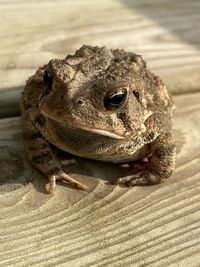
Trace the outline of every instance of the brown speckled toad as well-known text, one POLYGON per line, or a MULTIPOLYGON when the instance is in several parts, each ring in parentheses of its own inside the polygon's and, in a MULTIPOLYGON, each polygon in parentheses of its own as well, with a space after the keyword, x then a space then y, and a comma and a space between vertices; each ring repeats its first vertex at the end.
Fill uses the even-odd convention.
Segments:
POLYGON ((148 70, 141 56, 121 50, 110 50, 104 47, 83 46, 72 55, 67 56, 64 60, 54 59, 42 67, 32 76, 28 80, 22 95, 22 122, 24 139, 29 158, 32 164, 48 178, 49 182, 47 189, 49 193, 53 193, 56 185, 56 180, 61 180, 76 188, 86 189, 86 186, 78 182, 63 171, 60 162, 52 150, 52 146, 72 154, 91 159, 116 163, 126 162, 131 164, 141 162, 138 168, 138 172, 128 176, 116 179, 116 183, 123 184, 130 186, 155 184, 171 175, 175 167, 175 143, 172 130, 171 120, 174 106, 165 86, 162 81, 148 70))

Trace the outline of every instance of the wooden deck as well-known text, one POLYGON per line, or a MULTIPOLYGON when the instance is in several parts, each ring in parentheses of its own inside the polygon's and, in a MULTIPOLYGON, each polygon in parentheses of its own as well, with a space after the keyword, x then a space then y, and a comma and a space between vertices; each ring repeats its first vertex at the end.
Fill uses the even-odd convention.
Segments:
POLYGON ((153 0, 149 1, 113 0, 76 0, 39 1, 9 0, 0 2, 1 41, 0 46, 0 204, 0 266, 62 266, 89 267, 94 266, 169 267, 200 267, 200 262, 200 59, 200 2, 194 0, 170 1, 153 0), (72 176, 87 184, 89 188, 89 192, 80 192, 59 184, 55 196, 45 195, 44 186, 46 180, 31 168, 25 157, 20 126, 19 107, 20 92, 28 76, 34 72, 37 67, 56 57, 61 58, 79 48, 82 44, 105 45, 111 48, 122 48, 142 54, 151 69, 161 76, 174 96, 177 107, 174 124, 178 150, 177 155, 177 167, 173 176, 164 183, 149 187, 125 188, 108 184, 111 179, 118 177, 122 171, 119 166, 79 159, 66 167, 72 176))

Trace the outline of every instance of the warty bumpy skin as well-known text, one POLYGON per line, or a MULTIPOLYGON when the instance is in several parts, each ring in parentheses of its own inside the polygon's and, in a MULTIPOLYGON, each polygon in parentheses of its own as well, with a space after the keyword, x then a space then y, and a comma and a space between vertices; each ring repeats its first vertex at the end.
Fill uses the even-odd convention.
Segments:
POLYGON ((72 55, 68 55, 65 59, 53 59, 47 64, 37 70, 35 74, 28 79, 22 95, 21 107, 23 136, 28 156, 32 164, 49 179, 49 183, 46 190, 50 193, 54 193, 57 180, 61 180, 76 188, 85 190, 86 186, 78 182, 63 171, 62 166, 54 151, 59 149, 75 155, 96 160, 107 161, 117 163, 126 162, 137 167, 138 172, 125 177, 118 178, 114 183, 125 184, 129 186, 155 184, 171 176, 175 166, 176 147, 172 129, 172 117, 174 106, 172 99, 163 83, 159 77, 150 72, 141 56, 133 53, 117 49, 113 50, 102 47, 93 47, 84 45, 72 55))

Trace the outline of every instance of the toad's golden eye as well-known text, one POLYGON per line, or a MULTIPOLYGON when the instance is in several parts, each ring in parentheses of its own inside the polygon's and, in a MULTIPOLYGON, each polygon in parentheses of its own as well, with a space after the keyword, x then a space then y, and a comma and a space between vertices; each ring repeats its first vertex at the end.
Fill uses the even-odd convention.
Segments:
POLYGON ((46 69, 43 74, 43 80, 45 84, 46 86, 47 84, 48 89, 51 90, 52 89, 53 79, 49 71, 46 69))
POLYGON ((125 102, 127 98, 127 89, 124 88, 119 90, 116 93, 112 94, 107 94, 104 99, 104 107, 108 110, 115 110, 121 107, 125 102))

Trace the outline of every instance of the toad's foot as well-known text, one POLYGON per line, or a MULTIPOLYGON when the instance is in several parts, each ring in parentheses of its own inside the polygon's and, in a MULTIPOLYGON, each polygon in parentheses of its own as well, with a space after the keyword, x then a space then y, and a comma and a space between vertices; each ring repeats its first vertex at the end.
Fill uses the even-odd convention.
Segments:
POLYGON ((74 188, 82 190, 87 190, 88 188, 88 187, 81 183, 77 181, 73 178, 71 177, 61 170, 58 174, 54 174, 49 177, 49 182, 46 187, 48 193, 50 194, 54 193, 56 185, 56 181, 59 180, 60 180, 65 183, 66 183, 74 188))
POLYGON ((129 176, 117 178, 114 182, 114 184, 124 184, 131 187, 131 186, 135 186, 139 185, 140 186, 151 185, 159 183, 161 178, 158 176, 150 172, 144 171, 146 172, 140 172, 129 176))

